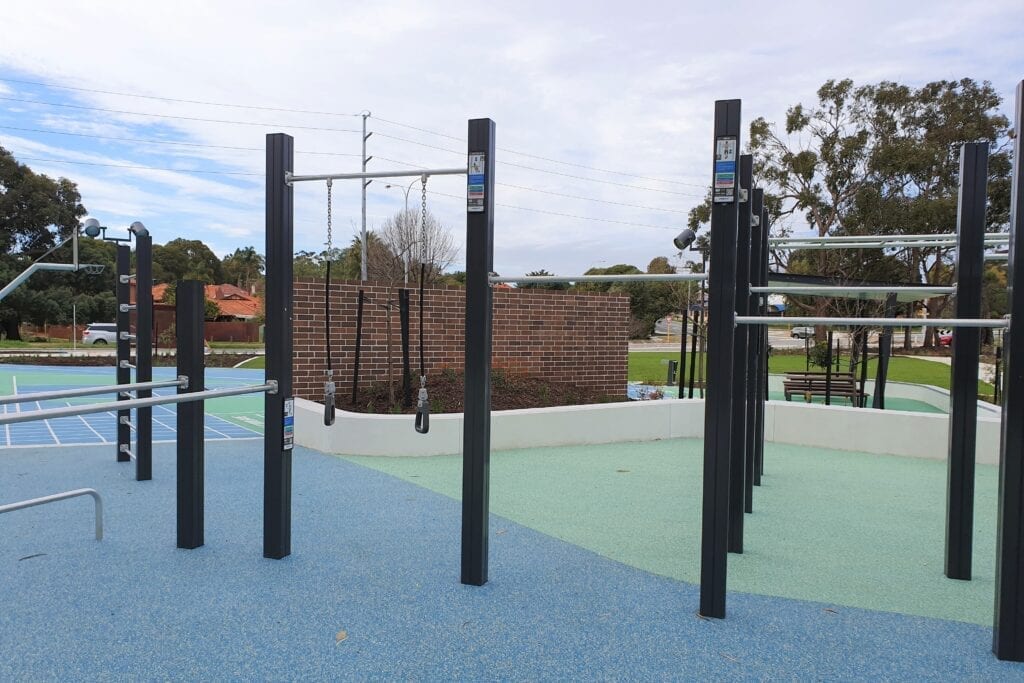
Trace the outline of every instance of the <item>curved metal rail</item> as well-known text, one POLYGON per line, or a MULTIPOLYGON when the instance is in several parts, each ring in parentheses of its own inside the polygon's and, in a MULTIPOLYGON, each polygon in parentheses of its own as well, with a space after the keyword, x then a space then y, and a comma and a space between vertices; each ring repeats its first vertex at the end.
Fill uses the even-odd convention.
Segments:
POLYGON ((68 499, 88 495, 94 499, 95 507, 95 537, 97 541, 103 540, 103 504, 101 495, 93 488, 83 488, 8 504, 0 505, 0 514, 68 499))

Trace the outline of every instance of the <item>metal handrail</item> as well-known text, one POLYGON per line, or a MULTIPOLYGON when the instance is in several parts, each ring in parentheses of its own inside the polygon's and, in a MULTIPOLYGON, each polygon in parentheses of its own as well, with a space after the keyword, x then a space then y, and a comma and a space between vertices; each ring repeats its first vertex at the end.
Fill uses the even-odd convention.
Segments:
POLYGON ((706 280, 708 276, 704 273, 681 273, 653 274, 634 273, 630 274, 604 274, 565 276, 556 275, 546 276, 489 276, 489 282, 493 284, 504 283, 567 283, 572 282, 581 283, 606 282, 659 281, 663 282, 684 281, 697 281, 706 280))
POLYGON ((188 388, 188 377, 180 376, 175 380, 166 380, 116 385, 95 386, 64 390, 0 396, 0 405, 16 403, 31 402, 85 396, 108 393, 119 393, 170 387, 188 388))
POLYGON ((92 496, 95 503, 95 536, 97 541, 103 540, 103 504, 101 495, 93 488, 83 488, 14 503, 0 505, 0 514, 86 495, 92 496))
POLYGON ((928 319, 908 318, 803 317, 745 316, 735 316, 735 324, 764 325, 809 325, 842 326, 897 327, 977 328, 1005 328, 1010 325, 1008 319, 950 319, 932 318, 928 319))
POLYGON ((826 286, 804 285, 771 285, 767 286, 751 286, 749 289, 751 293, 767 293, 826 296, 830 294, 858 293, 869 294, 893 293, 916 294, 933 294, 940 295, 955 294, 957 290, 955 286, 826 286))
POLYGON ((0 425, 98 413, 204 400, 223 397, 262 392, 276 393, 278 386, 277 380, 271 380, 263 384, 230 388, 190 392, 180 394, 93 404, 30 411, 0 415, 0 425))

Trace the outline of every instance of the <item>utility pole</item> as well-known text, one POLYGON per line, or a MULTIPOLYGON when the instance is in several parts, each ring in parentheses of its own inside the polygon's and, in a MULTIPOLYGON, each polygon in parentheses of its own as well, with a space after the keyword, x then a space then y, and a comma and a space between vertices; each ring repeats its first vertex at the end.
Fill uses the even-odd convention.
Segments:
MULTIPOLYGON (((368 270, 368 250, 366 220, 366 188, 373 180, 366 180, 362 182, 361 205, 361 282, 365 282, 368 278, 367 274, 368 270)), ((366 128, 367 118, 371 116, 371 112, 365 110, 362 114, 362 171, 365 173, 367 169, 367 163, 373 158, 366 155, 366 142, 373 132, 367 134, 366 128)))

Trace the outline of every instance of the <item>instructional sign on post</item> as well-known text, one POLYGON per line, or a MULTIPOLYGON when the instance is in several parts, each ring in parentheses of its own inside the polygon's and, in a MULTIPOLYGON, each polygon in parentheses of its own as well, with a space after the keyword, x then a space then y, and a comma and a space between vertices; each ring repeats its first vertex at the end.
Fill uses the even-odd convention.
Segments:
POLYGON ((294 421, 295 407, 294 398, 285 398, 284 403, 283 428, 283 450, 289 450, 293 449, 294 441, 294 421))
POLYGON ((484 212, 485 189, 486 155, 482 153, 469 153, 467 169, 467 212, 484 212))
POLYGON ((734 202, 736 195, 736 182, 737 138, 730 136, 716 138, 713 189, 713 202, 718 203, 734 202))

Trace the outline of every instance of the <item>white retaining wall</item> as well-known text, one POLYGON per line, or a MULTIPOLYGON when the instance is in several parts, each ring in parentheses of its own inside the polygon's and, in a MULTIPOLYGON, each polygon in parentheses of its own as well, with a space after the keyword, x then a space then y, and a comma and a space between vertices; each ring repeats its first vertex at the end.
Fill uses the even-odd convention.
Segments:
MULTIPOLYGON (((494 450, 577 444, 641 441, 703 436, 704 402, 700 400, 677 399, 535 409, 496 411, 492 414, 491 445, 494 450)), ((769 401, 765 412, 766 441, 864 452, 936 459, 947 458, 949 415, 806 404, 801 402, 769 401)), ((462 414, 431 415, 429 434, 416 434, 412 415, 371 415, 338 411, 334 426, 323 426, 323 405, 296 398, 296 441, 300 445, 335 454, 394 456, 419 456, 462 453, 462 414)), ((999 416, 978 419, 977 462, 991 464, 998 463, 999 416)))

